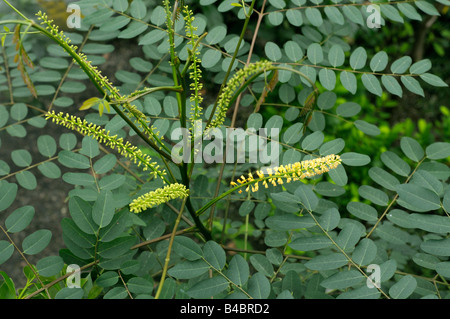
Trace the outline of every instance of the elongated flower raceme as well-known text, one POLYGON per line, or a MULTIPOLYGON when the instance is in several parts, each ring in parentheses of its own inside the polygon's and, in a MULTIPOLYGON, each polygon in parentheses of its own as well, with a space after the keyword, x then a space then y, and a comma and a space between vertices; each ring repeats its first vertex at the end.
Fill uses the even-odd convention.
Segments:
MULTIPOLYGON (((337 167, 341 162, 339 155, 330 155, 320 158, 298 162, 295 163, 267 169, 267 176, 261 171, 256 171, 255 176, 250 172, 246 178, 243 174, 237 182, 231 182, 231 186, 247 186, 245 190, 247 192, 254 192, 258 191, 260 181, 267 189, 269 183, 274 186, 283 184, 285 180, 287 183, 322 174, 337 167)), ((241 193, 242 189, 238 192, 241 193)))
POLYGON ((124 142, 122 137, 121 139, 116 135, 110 136, 109 131, 107 131, 103 128, 78 117, 65 113, 61 112, 57 114, 53 111, 46 113, 46 119, 51 118, 54 123, 67 127, 72 130, 77 131, 84 135, 93 137, 99 142, 104 144, 114 150, 117 150, 121 155, 130 159, 139 166, 143 165, 143 170, 146 171, 150 169, 154 178, 159 177, 166 182, 165 174, 166 175, 165 170, 159 167, 156 162, 152 162, 151 157, 144 153, 137 147, 128 142, 124 142))
POLYGON ((130 204, 130 211, 136 213, 140 212, 167 202, 170 200, 179 198, 182 199, 189 195, 189 191, 183 184, 174 183, 161 188, 160 188, 145 194, 133 200, 130 204))
POLYGON ((210 128, 219 127, 224 123, 229 105, 236 91, 238 90, 245 80, 261 72, 270 71, 273 67, 271 61, 259 61, 254 63, 250 64, 244 68, 236 72, 232 78, 228 81, 221 94, 218 103, 218 109, 215 113, 215 117, 210 124, 206 129, 209 130, 210 128))

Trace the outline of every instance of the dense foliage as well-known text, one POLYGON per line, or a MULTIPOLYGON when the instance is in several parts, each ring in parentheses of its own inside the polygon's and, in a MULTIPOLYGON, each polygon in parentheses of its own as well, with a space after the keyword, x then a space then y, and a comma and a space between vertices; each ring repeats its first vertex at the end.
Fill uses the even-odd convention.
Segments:
POLYGON ((445 63, 441 59, 450 34, 443 31, 449 0, 352 1, 340 0, 194 0, 82 0, 66 4, 59 0, 48 6, 47 13, 39 11, 33 19, 17 4, 2 0, 1 32, 0 85, 0 269, 16 252, 24 262, 25 285, 18 287, 10 274, 0 270, 0 298, 274 298, 450 298, 450 258, 450 128, 445 63), (52 237, 52 229, 37 229, 19 242, 13 236, 28 229, 36 214, 59 214, 40 210, 37 202, 12 209, 21 189, 34 191, 43 180, 60 180, 72 186, 65 203, 69 214, 61 219, 62 241, 57 255, 44 255, 52 237), (433 41, 433 52, 412 48, 407 39, 415 23, 423 22, 433 39, 424 34, 423 43, 433 41), (40 132, 35 140, 28 133, 32 127, 40 132), (15 146, 16 139, 25 140, 29 147, 15 146), (433 114, 417 116, 422 109, 433 114), (439 70, 431 62, 443 63, 439 70))

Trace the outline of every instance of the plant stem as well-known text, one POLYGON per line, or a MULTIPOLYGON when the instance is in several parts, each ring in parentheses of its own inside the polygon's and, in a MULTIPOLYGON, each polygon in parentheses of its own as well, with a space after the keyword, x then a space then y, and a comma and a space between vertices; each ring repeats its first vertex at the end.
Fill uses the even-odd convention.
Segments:
POLYGON ((156 291, 155 299, 158 299, 161 293, 165 280, 170 260, 170 257, 173 245, 174 240, 177 230, 186 202, 187 199, 184 199, 178 215, 173 228, 171 235, 167 252, 163 269, 161 280, 158 286, 157 293, 156 291))

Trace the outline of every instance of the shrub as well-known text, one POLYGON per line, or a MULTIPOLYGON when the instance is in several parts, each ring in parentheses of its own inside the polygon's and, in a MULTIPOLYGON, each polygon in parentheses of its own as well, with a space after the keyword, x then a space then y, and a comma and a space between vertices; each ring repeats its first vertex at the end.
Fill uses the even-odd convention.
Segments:
POLYGON ((2 0, 19 18, 4 18, 2 38, 0 123, 3 146, 9 145, 9 138, 27 139, 27 129, 33 125, 43 131, 36 141, 26 140, 36 147, 43 159, 34 159, 29 149, 17 148, 0 159, 0 211, 7 217, 1 227, 0 264, 7 262, 16 250, 25 262, 26 283, 21 288, 2 270, 1 298, 291 298, 448 298, 450 271, 450 205, 449 170, 450 144, 437 138, 425 146, 406 134, 398 136, 399 148, 364 148, 361 142, 374 140, 381 134, 373 115, 371 123, 360 114, 363 109, 357 101, 362 95, 387 99, 409 92, 423 96, 422 82, 442 89, 448 85, 433 72, 430 59, 415 61, 407 55, 392 59, 387 53, 353 45, 351 40, 358 31, 371 36, 389 24, 422 19, 422 14, 438 16, 448 1, 403 1, 378 3, 307 0, 220 1, 213 0, 145 2, 141 0, 78 1, 67 21, 79 28, 62 32, 46 13, 39 12, 33 21, 6 1, 2 0), (34 230, 19 243, 12 235, 26 230, 36 214, 54 213, 35 210, 33 203, 10 210, 20 188, 32 190, 37 188, 38 178, 60 179, 74 187, 67 195, 68 216, 61 221, 63 243, 57 255, 46 256, 30 263, 30 256, 41 254, 53 238, 51 229, 34 230), (120 56, 117 64, 104 68, 107 57, 122 46, 128 47, 133 57, 120 56), (49 134, 59 126, 65 127, 56 139, 49 134), (18 167, 14 172, 8 162, 18 167))

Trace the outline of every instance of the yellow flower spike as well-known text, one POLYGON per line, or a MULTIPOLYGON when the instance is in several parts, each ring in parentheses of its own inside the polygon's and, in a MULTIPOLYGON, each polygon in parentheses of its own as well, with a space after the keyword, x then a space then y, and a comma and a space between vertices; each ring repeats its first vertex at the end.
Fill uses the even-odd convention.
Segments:
POLYGON ((176 183, 172 183, 174 184, 167 185, 163 188, 160 188, 145 194, 133 200, 130 204, 130 211, 135 213, 139 213, 149 208, 151 208, 167 202, 170 200, 179 198, 183 199, 189 195, 189 191, 184 185, 176 183))
MULTIPOLYGON (((237 180, 240 185, 249 184, 256 182, 256 185, 252 186, 251 189, 253 192, 258 190, 258 184, 261 180, 265 188, 268 188, 268 183, 270 183, 274 186, 281 185, 285 182, 288 183, 302 179, 322 174, 331 170, 341 164, 340 156, 332 154, 321 158, 299 162, 292 164, 282 165, 278 167, 267 169, 267 175, 264 175, 260 170, 255 172, 258 178, 256 180, 251 172, 246 179, 244 176, 237 180)), ((236 182, 231 182, 231 186, 237 186, 236 182)), ((248 193, 250 189, 248 185, 245 190, 248 193)), ((241 189, 238 193, 242 193, 241 189)))

